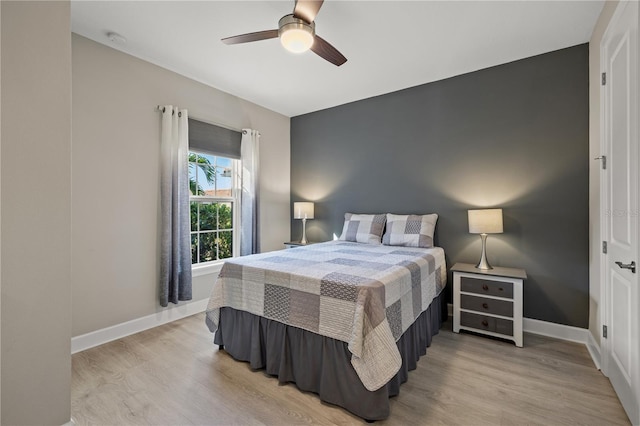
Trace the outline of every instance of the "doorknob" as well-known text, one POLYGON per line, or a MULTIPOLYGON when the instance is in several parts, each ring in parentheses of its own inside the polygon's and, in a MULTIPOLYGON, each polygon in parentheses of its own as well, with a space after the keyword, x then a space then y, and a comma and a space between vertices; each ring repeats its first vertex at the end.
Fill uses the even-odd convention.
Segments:
POLYGON ((635 261, 630 262, 632 263, 626 264, 621 263, 623 262, 618 261, 615 262, 620 268, 625 269, 630 269, 632 273, 636 273, 636 265, 635 261))

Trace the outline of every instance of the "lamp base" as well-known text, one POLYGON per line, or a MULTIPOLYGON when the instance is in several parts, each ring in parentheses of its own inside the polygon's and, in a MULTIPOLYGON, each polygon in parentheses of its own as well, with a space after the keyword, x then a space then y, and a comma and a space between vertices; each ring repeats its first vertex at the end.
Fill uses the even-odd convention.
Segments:
POLYGON ((300 242, 300 244, 305 245, 307 244, 306 233, 306 218, 304 218, 302 219, 303 231, 302 238, 300 242))
POLYGON ((476 266, 477 269, 486 270, 490 270, 494 268, 489 264, 489 263, 486 256, 486 244, 487 234, 485 233, 480 234, 480 235, 482 243, 482 251, 480 260, 476 266))

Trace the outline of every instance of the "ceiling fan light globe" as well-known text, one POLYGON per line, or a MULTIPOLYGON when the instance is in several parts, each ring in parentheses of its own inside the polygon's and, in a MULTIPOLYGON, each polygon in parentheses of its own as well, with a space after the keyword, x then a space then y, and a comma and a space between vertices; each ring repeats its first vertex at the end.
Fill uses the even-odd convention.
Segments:
POLYGON ((297 18, 292 14, 284 16, 280 19, 278 32, 281 43, 286 49, 294 53, 301 53, 310 49, 314 43, 315 31, 315 22, 308 23, 300 18, 297 18))
POLYGON ((310 49, 314 41, 314 37, 309 31, 298 28, 293 28, 282 32, 280 39, 282 45, 289 51, 296 53, 302 53, 310 49))

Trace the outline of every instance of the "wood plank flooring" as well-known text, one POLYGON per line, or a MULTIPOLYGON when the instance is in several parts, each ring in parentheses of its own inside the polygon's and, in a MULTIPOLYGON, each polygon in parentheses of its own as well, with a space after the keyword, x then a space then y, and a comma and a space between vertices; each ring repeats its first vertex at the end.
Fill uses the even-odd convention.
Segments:
MULTIPOLYGON (((204 323, 204 314, 199 314, 73 355, 72 360, 72 417, 77 425, 277 425, 300 424, 345 425, 366 423, 345 410, 321 402, 315 394, 301 392, 293 384, 279 385, 276 379, 235 360, 212 344, 212 337, 204 323)), ((608 380, 594 367, 585 346, 525 333, 524 348, 517 348, 511 343, 470 334, 452 332, 448 321, 401 389, 400 395, 391 399, 391 416, 379 425, 537 425, 623 425, 629 422, 608 380)))

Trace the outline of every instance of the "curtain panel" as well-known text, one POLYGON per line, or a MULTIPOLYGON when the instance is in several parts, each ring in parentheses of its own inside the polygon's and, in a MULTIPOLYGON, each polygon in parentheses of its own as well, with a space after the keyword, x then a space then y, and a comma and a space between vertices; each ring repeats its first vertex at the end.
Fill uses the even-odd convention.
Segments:
POLYGON ((192 292, 189 194, 188 175, 188 110, 167 105, 162 108, 161 147, 161 226, 160 305, 164 307, 170 302, 176 304, 180 301, 192 300, 192 292))
POLYGON ((258 181, 259 171, 259 141, 260 135, 258 131, 250 129, 243 129, 241 143, 242 184, 241 207, 241 240, 240 249, 241 255, 246 255, 258 253, 260 249, 259 245, 258 226, 258 201, 259 185, 258 181))

